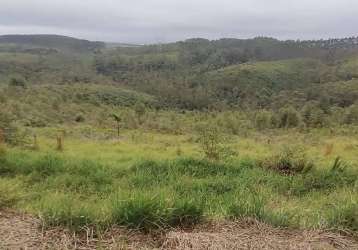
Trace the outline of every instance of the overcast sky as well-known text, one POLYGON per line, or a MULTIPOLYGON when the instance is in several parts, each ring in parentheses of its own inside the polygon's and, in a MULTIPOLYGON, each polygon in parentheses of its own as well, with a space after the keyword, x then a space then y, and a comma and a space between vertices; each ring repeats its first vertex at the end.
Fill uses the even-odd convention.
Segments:
POLYGON ((312 39, 353 36, 358 36, 358 0, 0 0, 0 34, 59 34, 94 40, 136 43, 151 43, 175 41, 195 37, 202 37, 212 39, 226 37, 245 38, 259 36, 269 36, 281 39, 312 39))

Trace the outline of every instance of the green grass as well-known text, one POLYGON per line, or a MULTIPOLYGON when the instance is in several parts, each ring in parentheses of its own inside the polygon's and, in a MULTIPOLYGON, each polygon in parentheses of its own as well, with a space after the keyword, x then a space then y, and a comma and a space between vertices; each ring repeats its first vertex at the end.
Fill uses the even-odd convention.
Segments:
POLYGON ((357 230, 356 210, 358 199, 358 170, 355 163, 357 159, 355 148, 351 146, 358 141, 352 136, 348 145, 345 137, 327 137, 322 134, 313 134, 309 136, 303 134, 289 135, 282 133, 271 138, 276 142, 272 144, 263 143, 265 136, 258 134, 250 138, 234 137, 226 144, 233 150, 240 153, 229 161, 217 162, 205 160, 198 144, 191 139, 189 135, 171 135, 137 132, 142 135, 134 138, 131 131, 124 132, 120 141, 114 141, 65 138, 64 152, 55 152, 55 139, 51 139, 50 131, 43 130, 39 140, 40 150, 34 151, 17 148, 7 148, 0 157, 0 207, 12 207, 42 216, 47 226, 64 226, 76 231, 87 225, 102 230, 116 224, 148 231, 160 228, 191 226, 207 219, 228 218, 253 218, 276 226, 308 228, 329 228, 357 230), (298 162, 312 162, 314 166, 305 171, 295 171, 285 174, 273 167, 262 167, 259 163, 282 153, 281 148, 285 145, 293 143, 303 145, 304 152, 297 155, 285 154, 285 160, 276 161, 269 160, 270 164, 298 162), (326 143, 335 145, 331 155, 325 155, 325 147, 326 143), (337 155, 341 155, 342 163, 334 164, 337 155), (182 149, 181 157, 176 154, 178 143, 182 149))

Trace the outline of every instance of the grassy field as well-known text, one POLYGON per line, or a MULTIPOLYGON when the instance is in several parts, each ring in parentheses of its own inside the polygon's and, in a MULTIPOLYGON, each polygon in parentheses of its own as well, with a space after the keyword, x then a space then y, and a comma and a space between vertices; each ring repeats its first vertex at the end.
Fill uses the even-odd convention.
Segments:
POLYGON ((339 229, 358 231, 358 136, 331 135, 327 131, 319 130, 308 133, 300 133, 296 131, 272 131, 265 133, 253 133, 245 137, 232 136, 224 143, 231 153, 217 160, 211 160, 206 157, 198 136, 194 134, 170 135, 134 130, 121 131, 120 138, 106 137, 106 132, 92 129, 86 136, 67 134, 64 138, 62 151, 56 150, 56 129, 38 129, 38 149, 10 148, 3 147, 0 151, 0 207, 12 207, 38 215, 42 218, 48 226, 62 225, 77 231, 84 226, 92 226, 101 230, 114 225, 120 225, 147 230, 177 226, 186 227, 208 219, 229 219, 249 217, 280 227, 339 229))

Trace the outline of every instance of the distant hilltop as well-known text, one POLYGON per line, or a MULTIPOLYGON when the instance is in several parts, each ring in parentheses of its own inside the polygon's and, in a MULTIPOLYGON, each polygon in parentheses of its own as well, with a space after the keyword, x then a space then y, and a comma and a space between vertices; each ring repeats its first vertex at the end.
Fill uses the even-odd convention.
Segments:
MULTIPOLYGON (((144 45, 118 42, 113 42, 93 41, 65 36, 60 35, 44 34, 22 35, 0 35, 0 44, 10 44, 22 47, 26 49, 37 49, 41 48, 54 49, 64 52, 80 52, 84 53, 94 51, 105 48, 126 47, 128 48, 133 47, 140 47, 144 45)), ((358 37, 341 38, 313 40, 280 40, 269 37, 258 37, 250 39, 228 38, 224 38, 216 40, 212 40, 201 38, 193 38, 182 41, 174 42, 177 43, 187 42, 192 43, 206 43, 211 42, 218 43, 230 43, 247 42, 260 40, 263 42, 286 44, 295 44, 300 46, 298 47, 319 48, 350 48, 358 46, 358 37)), ((153 45, 165 45, 161 43, 156 44, 150 44, 153 45)))
POLYGON ((2 35, 0 38, 0 44, 9 44, 19 46, 25 49, 32 49, 45 48, 58 50, 64 52, 73 52, 84 53, 97 50, 105 47, 105 42, 91 41, 64 36, 58 35, 2 35))

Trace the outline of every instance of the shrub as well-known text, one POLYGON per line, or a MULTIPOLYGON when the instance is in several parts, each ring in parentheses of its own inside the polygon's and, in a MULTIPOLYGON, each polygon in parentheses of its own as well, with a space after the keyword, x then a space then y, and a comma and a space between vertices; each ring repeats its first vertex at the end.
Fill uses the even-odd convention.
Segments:
POLYGON ((288 108, 283 108, 279 110, 279 127, 282 128, 289 128, 298 127, 300 123, 301 119, 300 114, 292 107, 286 107, 288 108))
POLYGON ((202 124, 196 127, 199 135, 198 141, 199 141, 201 149, 202 149, 207 159, 216 161, 228 159, 237 154, 223 143, 227 140, 224 135, 216 125, 208 124, 202 124))
POLYGON ((286 147, 277 154, 260 162, 259 165, 264 168, 274 170, 281 173, 285 175, 289 175, 299 173, 306 173, 314 168, 314 164, 311 160, 307 158, 306 154, 303 148, 295 146, 289 146, 291 147, 286 147))
POLYGON ((197 131, 198 129, 199 136, 198 140, 202 149, 203 150, 206 157, 211 160, 219 160, 220 156, 220 153, 223 141, 223 138, 217 126, 207 124, 203 124, 199 126, 198 125, 197 131))

